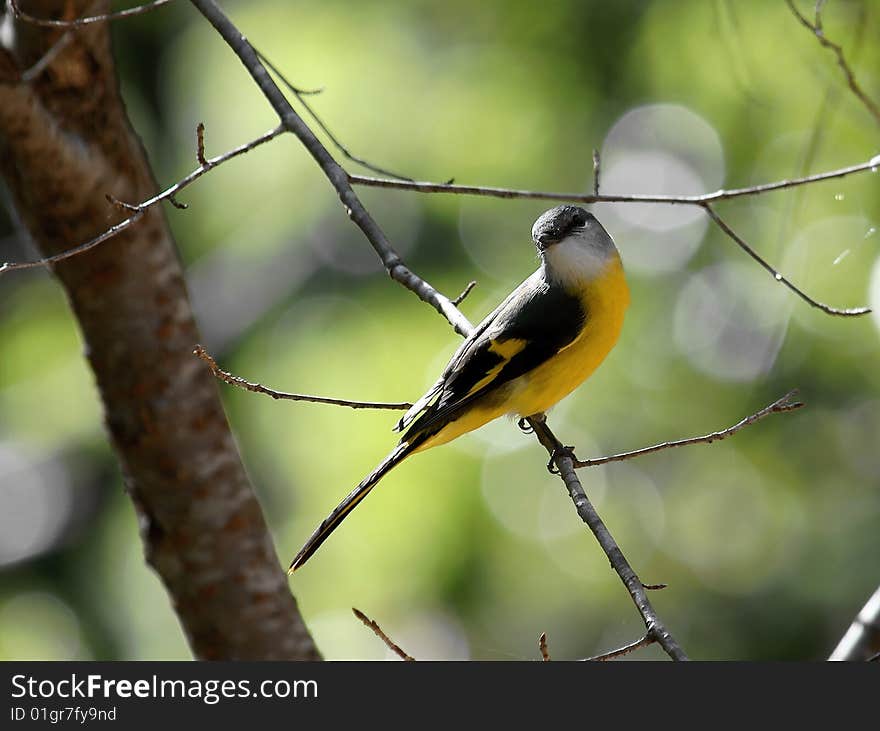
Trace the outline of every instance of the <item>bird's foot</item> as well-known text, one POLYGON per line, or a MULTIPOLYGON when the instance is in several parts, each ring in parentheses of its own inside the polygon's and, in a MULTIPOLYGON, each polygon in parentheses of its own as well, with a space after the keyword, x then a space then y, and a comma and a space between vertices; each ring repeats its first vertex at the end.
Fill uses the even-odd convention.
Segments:
POLYGON ((575 447, 559 444, 554 449, 547 464, 547 470, 554 475, 559 474, 559 469, 556 467, 555 462, 558 457, 565 456, 569 457, 574 462, 578 461, 574 451, 575 447))
POLYGON ((528 422, 528 418, 524 417, 518 420, 517 424, 521 431, 525 434, 530 434, 534 432, 534 430, 528 422))

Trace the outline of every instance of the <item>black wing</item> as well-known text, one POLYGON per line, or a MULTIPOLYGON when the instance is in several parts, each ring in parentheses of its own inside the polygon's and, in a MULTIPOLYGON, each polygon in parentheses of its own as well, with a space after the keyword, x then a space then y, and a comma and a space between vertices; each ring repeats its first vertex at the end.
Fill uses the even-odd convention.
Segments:
POLYGON ((545 282, 540 270, 522 284, 492 313, 478 327, 452 358, 440 379, 418 404, 425 411, 412 425, 403 438, 408 441, 417 435, 436 432, 468 404, 540 365, 572 342, 582 330, 587 314, 577 296, 569 294, 561 286, 545 282), (426 402, 437 397, 430 406, 426 402))

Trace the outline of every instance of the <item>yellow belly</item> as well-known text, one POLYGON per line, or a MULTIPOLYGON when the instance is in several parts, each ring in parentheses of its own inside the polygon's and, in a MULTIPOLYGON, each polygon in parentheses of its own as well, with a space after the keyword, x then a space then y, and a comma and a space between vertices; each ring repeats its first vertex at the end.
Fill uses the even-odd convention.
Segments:
POLYGON ((594 279, 581 290, 581 301, 588 316, 584 329, 579 337, 547 362, 505 385, 505 397, 500 403, 495 399, 474 402, 471 408, 458 419, 448 424, 417 448, 414 453, 448 442, 463 434, 470 432, 503 415, 530 416, 547 410, 570 393, 593 373, 617 342, 622 327, 625 311, 629 303, 629 293, 619 258, 615 257, 602 274, 594 279))
POLYGON ((581 299, 588 316, 587 321, 580 337, 545 363, 514 381, 515 390, 511 395, 509 412, 521 416, 528 416, 546 411, 584 382, 602 362, 616 343, 621 331, 625 312, 629 302, 629 292, 619 259, 615 258, 601 275, 584 288, 581 299))

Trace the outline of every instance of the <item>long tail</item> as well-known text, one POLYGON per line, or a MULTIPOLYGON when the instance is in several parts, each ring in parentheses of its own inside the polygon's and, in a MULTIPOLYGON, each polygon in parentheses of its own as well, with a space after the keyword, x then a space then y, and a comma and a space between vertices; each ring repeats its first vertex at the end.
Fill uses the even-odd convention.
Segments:
POLYGON ((411 442, 402 442, 345 498, 317 528, 293 560, 288 570, 288 575, 292 573, 306 562, 344 519, 372 489, 380 479, 416 449, 418 445, 418 439, 411 442))

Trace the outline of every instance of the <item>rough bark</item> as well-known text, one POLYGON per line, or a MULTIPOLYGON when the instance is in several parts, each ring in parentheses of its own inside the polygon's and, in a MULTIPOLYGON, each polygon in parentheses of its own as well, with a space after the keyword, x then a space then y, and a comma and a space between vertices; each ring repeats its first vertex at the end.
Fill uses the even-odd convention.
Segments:
MULTIPOLYGON (((199 336, 188 298, 181 265, 163 212, 156 206, 126 232, 86 254, 58 263, 54 268, 77 319, 104 408, 105 422, 139 518, 146 557, 163 580, 195 656, 204 659, 318 659, 318 653, 298 612, 231 433, 210 371, 191 354, 199 336)), ((64 49, 30 84, 18 78, 66 31, 16 23, 13 48, 0 50, 0 167, 20 217, 43 255, 50 255, 85 242, 125 216, 107 203, 108 193, 123 201, 139 202, 157 190, 144 151, 129 124, 119 92, 106 23, 79 28, 64 49)), ((24 11, 40 17, 60 18, 105 11, 108 2, 40 0, 18 3, 24 11)))

